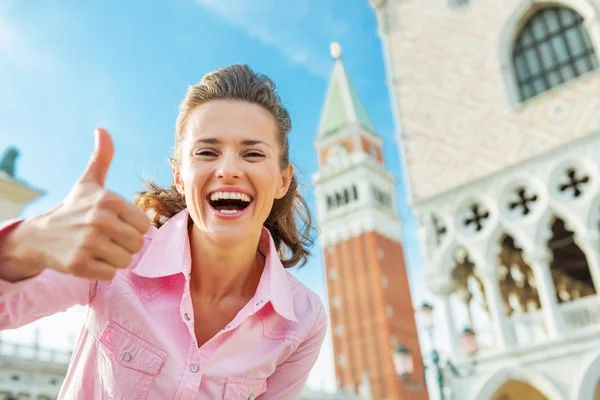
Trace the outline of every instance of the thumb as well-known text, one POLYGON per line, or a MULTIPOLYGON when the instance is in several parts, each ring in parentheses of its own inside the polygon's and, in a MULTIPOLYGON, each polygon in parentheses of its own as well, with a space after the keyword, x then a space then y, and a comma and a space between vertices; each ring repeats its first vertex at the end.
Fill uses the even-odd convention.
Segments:
POLYGON ((88 164, 80 180, 83 182, 94 182, 101 186, 104 186, 105 179, 114 154, 114 148, 111 136, 104 128, 98 128, 94 131, 95 137, 95 147, 93 152, 90 157, 88 164))

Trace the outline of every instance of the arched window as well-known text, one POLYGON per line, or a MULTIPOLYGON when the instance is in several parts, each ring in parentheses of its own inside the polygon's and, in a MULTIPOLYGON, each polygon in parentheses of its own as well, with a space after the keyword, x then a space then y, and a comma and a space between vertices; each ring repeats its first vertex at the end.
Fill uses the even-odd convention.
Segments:
POLYGON ((513 54, 513 61, 516 73, 516 77, 520 92, 520 97, 522 101, 526 100, 598 67, 598 61, 592 43, 583 23, 583 18, 573 10, 562 7, 546 7, 534 14, 522 29, 517 38, 513 54))

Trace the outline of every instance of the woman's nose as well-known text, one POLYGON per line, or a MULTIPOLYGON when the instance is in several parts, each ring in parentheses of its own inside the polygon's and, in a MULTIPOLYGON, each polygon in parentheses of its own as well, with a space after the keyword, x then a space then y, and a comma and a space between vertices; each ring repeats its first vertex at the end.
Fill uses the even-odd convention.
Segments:
POLYGON ((220 162, 216 172, 218 178, 226 180, 231 179, 240 178, 243 174, 239 157, 232 155, 222 155, 220 162))

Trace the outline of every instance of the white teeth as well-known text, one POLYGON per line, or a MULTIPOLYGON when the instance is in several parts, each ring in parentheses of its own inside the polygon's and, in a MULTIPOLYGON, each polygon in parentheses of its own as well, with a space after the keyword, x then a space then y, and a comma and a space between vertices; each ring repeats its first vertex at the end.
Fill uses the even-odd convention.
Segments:
POLYGON ((219 211, 224 214, 234 214, 239 212, 239 210, 228 210, 224 209, 224 210, 219 211))
POLYGON ((244 201, 248 203, 252 201, 251 197, 245 194, 237 192, 215 192, 210 195, 210 199, 211 201, 215 201, 221 199, 235 199, 244 201))

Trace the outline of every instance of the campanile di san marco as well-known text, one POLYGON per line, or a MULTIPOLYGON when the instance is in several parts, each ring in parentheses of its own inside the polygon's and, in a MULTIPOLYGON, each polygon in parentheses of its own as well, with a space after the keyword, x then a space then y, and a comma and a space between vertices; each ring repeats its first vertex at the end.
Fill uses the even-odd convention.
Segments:
MULTIPOLYGON (((426 389, 416 392, 406 392, 396 377, 392 360, 392 352, 399 342, 406 345, 414 355, 420 355, 419 345, 401 238, 401 224, 396 208, 394 184, 396 180, 385 167, 382 148, 383 141, 376 131, 349 79, 341 59, 341 47, 334 42, 331 47, 334 61, 315 144, 318 152, 319 170, 313 177, 328 291, 336 374, 338 387, 346 392, 358 394, 368 390, 373 399, 428 399, 426 389)), ((422 363, 420 356, 414 362, 420 375, 422 363)))

